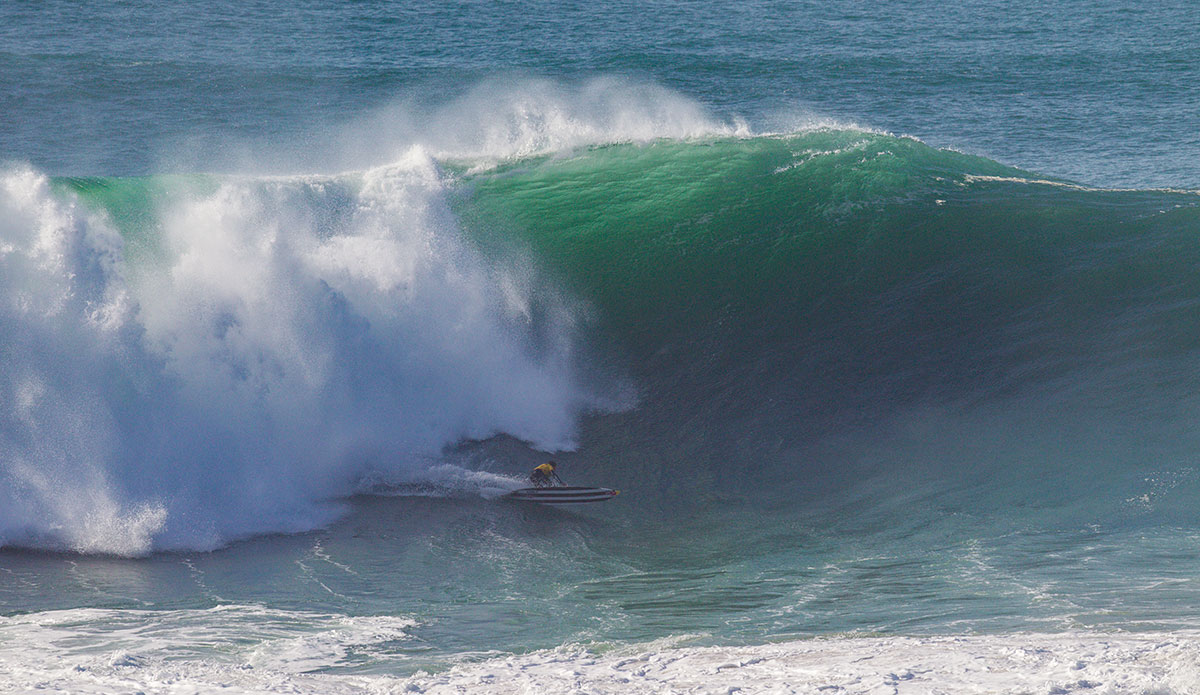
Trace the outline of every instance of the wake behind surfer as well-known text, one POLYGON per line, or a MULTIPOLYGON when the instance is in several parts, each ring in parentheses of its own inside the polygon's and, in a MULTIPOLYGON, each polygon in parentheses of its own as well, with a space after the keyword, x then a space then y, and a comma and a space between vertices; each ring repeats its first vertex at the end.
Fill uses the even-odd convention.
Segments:
POLYGON ((553 460, 535 467, 530 476, 530 481, 534 486, 539 488, 553 486, 565 486, 565 484, 557 474, 556 469, 557 465, 553 460))

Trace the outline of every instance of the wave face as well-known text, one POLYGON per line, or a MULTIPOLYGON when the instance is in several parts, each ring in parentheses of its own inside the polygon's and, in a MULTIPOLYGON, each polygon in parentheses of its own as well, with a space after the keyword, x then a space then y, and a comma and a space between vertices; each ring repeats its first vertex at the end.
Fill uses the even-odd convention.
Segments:
POLYGON ((614 461, 630 460, 629 477, 654 481, 661 496, 769 499, 786 505, 878 480, 872 507, 902 504, 896 485, 945 502, 947 488, 971 490, 956 502, 970 508, 1083 505, 1100 498, 1115 506, 1143 493, 1151 475, 1193 488, 1194 416, 1200 299, 1199 199, 1194 192, 1089 189, 1015 170, 982 158, 932 148, 916 140, 854 129, 824 128, 797 134, 603 147, 570 158, 523 162, 473 180, 463 216, 486 239, 521 239, 575 291, 595 304, 644 392, 638 413, 600 425, 593 445, 614 461))

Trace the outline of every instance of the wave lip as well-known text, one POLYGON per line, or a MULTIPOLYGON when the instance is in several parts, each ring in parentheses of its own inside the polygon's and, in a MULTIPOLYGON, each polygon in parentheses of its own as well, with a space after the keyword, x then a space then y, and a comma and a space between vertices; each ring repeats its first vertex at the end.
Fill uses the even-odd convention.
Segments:
POLYGON ((484 171, 506 162, 544 156, 557 156, 596 146, 620 143, 645 143, 661 140, 684 140, 710 137, 750 135, 749 125, 739 118, 720 119, 699 103, 659 85, 614 77, 599 77, 572 83, 518 76, 485 81, 450 99, 419 103, 401 99, 351 123, 329 139, 334 152, 326 158, 345 162, 349 169, 365 169, 402 158, 415 145, 439 161, 463 164, 472 171, 484 171))

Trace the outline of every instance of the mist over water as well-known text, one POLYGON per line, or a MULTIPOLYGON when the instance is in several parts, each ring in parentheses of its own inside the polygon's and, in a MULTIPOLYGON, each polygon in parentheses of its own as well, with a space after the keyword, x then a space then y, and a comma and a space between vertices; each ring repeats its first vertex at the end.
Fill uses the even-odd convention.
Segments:
POLYGON ((143 249, 128 260, 119 227, 147 223, 119 207, 88 206, 108 195, 109 182, 57 185, 30 169, 5 175, 4 321, 11 339, 5 343, 5 543, 45 545, 83 552, 142 554, 153 548, 211 548, 246 534, 304 530, 327 523, 340 512, 335 500, 354 491, 368 471, 378 480, 420 478, 429 458, 462 439, 483 439, 502 431, 548 451, 573 447, 578 412, 613 404, 587 383, 577 363, 579 323, 568 298, 542 285, 528 261, 482 258, 465 242, 442 198, 444 185, 437 165, 417 147, 394 165, 343 178, 209 179, 160 185, 147 228, 126 229, 143 249))

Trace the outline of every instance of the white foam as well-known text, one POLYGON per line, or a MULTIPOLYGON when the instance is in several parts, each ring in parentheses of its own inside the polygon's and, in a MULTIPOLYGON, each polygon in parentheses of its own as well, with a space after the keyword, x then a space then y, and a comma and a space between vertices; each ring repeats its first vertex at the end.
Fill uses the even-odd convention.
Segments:
POLYGON ((126 497, 105 462, 119 446, 118 422, 110 392, 128 387, 117 375, 123 359, 137 359, 127 328, 137 307, 120 279, 123 272, 122 243, 118 234, 100 220, 52 197, 45 177, 25 168, 0 177, 0 339, 0 545, 15 538, 32 539, 82 552, 142 553, 149 549, 151 536, 163 527, 162 506, 151 500, 133 501, 126 497))
POLYGON ((396 617, 357 617, 270 609, 257 606, 223 606, 211 609, 154 611, 85 609, 56 611, 0 619, 0 691, 11 693, 30 691, 84 693, 183 692, 196 693, 319 692, 339 693, 370 692, 370 677, 307 675, 310 670, 349 666, 374 659, 380 652, 406 640, 414 621, 396 617))
POLYGON ((477 654, 443 672, 400 676, 408 663, 402 649, 414 624, 405 618, 344 616, 268 609, 255 606, 228 606, 205 610, 137 611, 82 609, 0 618, 0 692, 142 693, 362 693, 405 692, 480 695, 515 693, 835 693, 851 695, 954 693, 1064 693, 1184 695, 1200 688, 1200 633, 1098 634, 1014 634, 991 636, 870 637, 841 636, 741 647, 686 646, 690 638, 678 637, 640 645, 588 647, 573 645, 530 653, 478 660, 477 654))
POLYGON ((0 369, 0 542, 131 556, 165 548, 209 549, 246 535, 306 530, 323 525, 341 513, 337 499, 355 492, 370 471, 393 479, 418 478, 448 444, 504 432, 549 452, 574 448, 578 413, 615 404, 584 382, 579 357, 579 313, 568 299, 540 280, 527 262, 487 259, 465 240, 445 200, 445 177, 426 151, 416 146, 393 164, 346 178, 228 179, 164 195, 148 260, 129 270, 113 223, 52 191, 46 177, 27 169, 0 176, 0 369))
POLYGON ((832 638, 743 647, 658 647, 649 644, 600 654, 577 646, 463 665, 437 675, 418 674, 404 683, 409 692, 492 694, 519 692, 556 693, 837 693, 843 695, 923 695, 931 693, 1154 693, 1158 695, 1194 693, 1200 685, 1200 636, 1191 634, 1113 635, 1040 635, 832 638))
POLYGON ((373 471, 361 478, 359 484, 359 492, 387 496, 460 497, 482 497, 486 499, 495 499, 529 484, 527 478, 499 474, 465 468, 461 466, 439 461, 430 461, 428 466, 398 474, 381 471, 373 471))
POLYGON ((1097 187, 1062 181, 1034 178, 986 175, 965 175, 963 179, 963 186, 978 182, 997 182, 1056 187, 1063 189, 1087 192, 1153 192, 1177 194, 1200 195, 1200 190, 1194 189, 1164 188, 1140 188, 1097 187))

